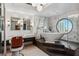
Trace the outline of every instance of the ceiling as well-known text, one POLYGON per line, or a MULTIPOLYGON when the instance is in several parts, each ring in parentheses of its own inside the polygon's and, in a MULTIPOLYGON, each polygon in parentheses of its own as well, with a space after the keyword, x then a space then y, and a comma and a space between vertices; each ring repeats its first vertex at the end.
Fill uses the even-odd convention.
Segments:
POLYGON ((52 3, 52 4, 48 6, 48 7, 43 10, 41 14, 47 16, 52 16, 59 15, 63 15, 70 14, 79 13, 79 4, 77 3, 52 3))
POLYGON ((16 4, 18 3, 10 3, 6 5, 8 6, 7 7, 11 8, 11 9, 25 11, 26 12, 27 11, 29 13, 36 15, 45 16, 50 17, 50 16, 63 15, 70 14, 79 13, 79 3, 52 3, 50 4, 40 12, 39 12, 34 8, 30 5, 21 3, 16 4))

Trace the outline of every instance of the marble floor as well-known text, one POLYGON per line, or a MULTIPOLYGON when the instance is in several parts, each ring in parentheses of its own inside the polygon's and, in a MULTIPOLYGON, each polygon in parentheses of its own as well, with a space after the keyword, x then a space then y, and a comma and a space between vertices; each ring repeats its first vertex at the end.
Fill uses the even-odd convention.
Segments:
MULTIPOLYGON (((48 56, 48 54, 47 54, 41 50, 37 47, 33 45, 27 45, 29 46, 25 46, 23 50, 20 52, 24 54, 24 56, 48 56)), ((11 56, 11 52, 7 52, 7 56, 11 56)))

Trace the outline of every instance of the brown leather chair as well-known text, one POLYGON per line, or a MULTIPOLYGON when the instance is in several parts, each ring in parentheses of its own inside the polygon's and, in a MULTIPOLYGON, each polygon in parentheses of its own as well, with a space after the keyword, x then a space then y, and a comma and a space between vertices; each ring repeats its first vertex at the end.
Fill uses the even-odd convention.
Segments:
POLYGON ((20 36, 15 36, 17 37, 13 37, 11 41, 11 49, 13 57, 14 56, 23 55, 23 54, 19 52, 23 49, 24 45, 24 41, 23 43, 24 39, 20 36))

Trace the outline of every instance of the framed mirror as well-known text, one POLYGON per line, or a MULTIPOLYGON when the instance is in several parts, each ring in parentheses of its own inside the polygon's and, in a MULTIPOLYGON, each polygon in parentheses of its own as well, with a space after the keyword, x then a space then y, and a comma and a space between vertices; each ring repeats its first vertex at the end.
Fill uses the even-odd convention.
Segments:
POLYGON ((16 17, 11 17, 11 30, 20 30, 21 28, 21 19, 16 17))
POLYGON ((31 19, 27 18, 28 19, 24 18, 23 19, 23 30, 31 30, 31 26, 32 28, 31 23, 31 19))
POLYGON ((71 20, 67 18, 64 18, 60 19, 57 23, 56 27, 58 32, 62 32, 67 33, 71 32, 73 28, 73 24, 71 20))

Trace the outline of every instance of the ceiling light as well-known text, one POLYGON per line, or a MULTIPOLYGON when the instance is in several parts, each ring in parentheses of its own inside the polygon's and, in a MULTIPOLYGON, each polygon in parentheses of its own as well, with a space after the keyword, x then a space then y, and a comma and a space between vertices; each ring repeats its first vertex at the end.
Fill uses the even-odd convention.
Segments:
POLYGON ((33 7, 38 11, 41 11, 50 4, 46 3, 27 3, 27 4, 32 6, 33 7))

